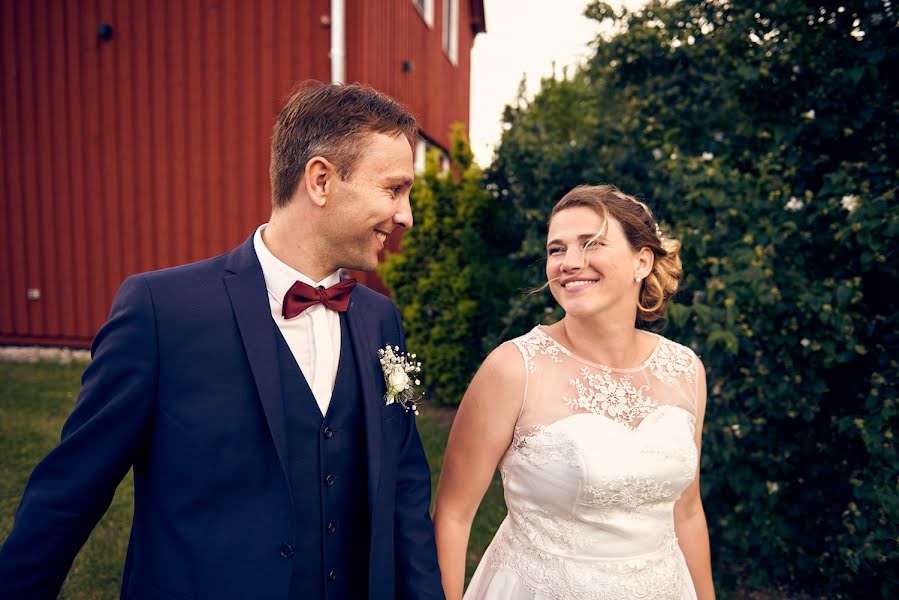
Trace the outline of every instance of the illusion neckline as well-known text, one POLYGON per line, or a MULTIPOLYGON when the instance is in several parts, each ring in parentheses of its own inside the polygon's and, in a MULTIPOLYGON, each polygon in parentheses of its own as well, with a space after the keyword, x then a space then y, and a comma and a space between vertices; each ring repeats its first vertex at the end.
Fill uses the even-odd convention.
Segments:
POLYGON ((566 355, 578 361, 591 367, 609 371, 622 373, 635 372, 643 370, 649 366, 656 356, 662 344, 663 339, 661 335, 649 331, 645 332, 656 338, 656 343, 651 353, 638 366, 625 368, 617 368, 589 361, 581 357, 573 352, 545 331, 546 326, 538 324, 533 329, 548 340, 566 355))
POLYGON ((663 409, 674 409, 688 416, 695 425, 696 421, 696 416, 681 406, 670 404, 660 404, 644 415, 636 425, 632 426, 603 412, 586 411, 573 413, 557 419, 549 423, 536 425, 532 430, 519 436, 520 440, 527 439, 539 431, 548 431, 552 428, 555 429, 563 423, 573 420, 577 417, 582 419, 586 416, 599 417, 601 422, 608 422, 615 428, 619 428, 623 431, 636 434, 640 432, 643 425, 648 421, 651 423, 658 418, 663 409))

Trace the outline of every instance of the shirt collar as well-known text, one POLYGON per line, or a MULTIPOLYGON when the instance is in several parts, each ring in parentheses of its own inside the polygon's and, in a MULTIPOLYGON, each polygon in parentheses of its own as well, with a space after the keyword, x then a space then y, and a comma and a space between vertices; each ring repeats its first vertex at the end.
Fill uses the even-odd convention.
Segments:
POLYGON ((301 281, 313 287, 321 286, 326 288, 340 281, 339 270, 317 282, 286 264, 274 256, 266 246, 262 239, 262 233, 267 224, 262 224, 256 231, 254 235, 254 248, 262 269, 267 291, 279 306, 282 304, 285 294, 296 281, 301 281))

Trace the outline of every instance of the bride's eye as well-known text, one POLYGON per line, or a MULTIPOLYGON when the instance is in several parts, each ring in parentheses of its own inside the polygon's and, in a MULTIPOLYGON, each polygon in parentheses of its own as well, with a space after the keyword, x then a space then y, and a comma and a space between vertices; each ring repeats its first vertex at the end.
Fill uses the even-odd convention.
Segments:
POLYGON ((550 256, 557 254, 563 251, 563 248, 559 247, 551 247, 547 249, 547 255, 550 256))

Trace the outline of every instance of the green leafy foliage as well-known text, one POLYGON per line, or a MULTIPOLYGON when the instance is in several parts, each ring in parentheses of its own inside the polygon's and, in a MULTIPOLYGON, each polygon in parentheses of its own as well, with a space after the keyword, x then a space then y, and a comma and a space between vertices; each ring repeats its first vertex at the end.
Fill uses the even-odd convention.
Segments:
POLYGON ((458 405, 469 381, 488 351, 483 342, 483 333, 504 314, 514 278, 509 261, 504 258, 518 241, 506 225, 508 208, 493 199, 486 190, 482 171, 475 163, 460 125, 453 131, 449 170, 442 172, 438 152, 428 155, 424 174, 420 175, 413 188, 411 200, 415 221, 414 227, 402 237, 401 253, 391 254, 379 268, 379 273, 401 310, 409 347, 420 356, 423 363, 421 378, 432 400, 445 404, 458 405))
MULTIPOLYGON (((777 589, 832 598, 896 596, 899 555, 899 463, 894 442, 899 356, 896 291, 899 287, 895 248, 899 242, 899 136, 899 30, 896 10, 888 0, 815 4, 788 0, 775 3, 710 1, 652 2, 634 14, 594 1, 586 12, 615 32, 597 40, 592 60, 570 77, 546 79, 535 99, 506 108, 506 130, 487 178, 494 197, 514 208, 509 221, 522 239, 512 259, 526 289, 541 285, 545 220, 553 203, 575 184, 609 182, 650 202, 669 233, 682 241, 685 278, 665 326, 665 335, 695 348, 708 368, 709 398, 703 448, 703 489, 711 533, 715 574, 723 588, 777 589)), ((484 334, 493 344, 523 332, 557 310, 548 296, 512 295, 505 316, 484 334)))

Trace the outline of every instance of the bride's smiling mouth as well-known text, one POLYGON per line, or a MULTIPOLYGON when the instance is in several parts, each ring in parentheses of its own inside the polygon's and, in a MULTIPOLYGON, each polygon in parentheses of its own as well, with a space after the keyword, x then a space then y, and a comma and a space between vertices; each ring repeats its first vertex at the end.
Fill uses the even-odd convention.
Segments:
POLYGON ((599 282, 599 279, 573 279, 565 282, 561 283, 561 285, 565 290, 570 291, 579 290, 590 286, 599 282))

